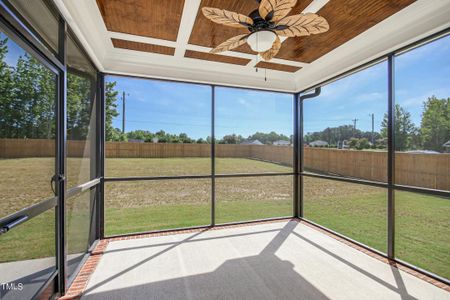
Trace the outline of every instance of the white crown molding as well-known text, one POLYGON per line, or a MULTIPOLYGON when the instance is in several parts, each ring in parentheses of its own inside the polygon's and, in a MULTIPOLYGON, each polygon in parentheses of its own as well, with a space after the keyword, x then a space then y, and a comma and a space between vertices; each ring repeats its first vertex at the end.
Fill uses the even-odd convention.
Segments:
POLYGON ((111 43, 105 34, 107 31, 102 18, 95 1, 53 0, 60 12, 67 22, 70 27, 81 43, 93 62, 100 71, 104 71, 103 63, 102 62, 106 54, 105 47, 105 43, 111 43), (95 14, 95 17, 83 17, 86 15, 86 11, 89 11, 91 16, 95 14), (94 32, 98 34, 86 34, 90 32, 94 32), (95 31, 90 29, 95 28, 95 31))

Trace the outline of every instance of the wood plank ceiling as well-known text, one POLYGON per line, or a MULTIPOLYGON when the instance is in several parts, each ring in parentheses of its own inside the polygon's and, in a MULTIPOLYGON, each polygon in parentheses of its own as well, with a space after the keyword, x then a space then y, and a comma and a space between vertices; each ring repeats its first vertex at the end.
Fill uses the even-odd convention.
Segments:
POLYGON ((124 40, 120 39, 113 39, 115 38, 111 39, 113 44, 115 48, 120 48, 125 49, 145 52, 156 53, 165 55, 169 55, 173 56, 175 52, 175 48, 171 47, 157 45, 137 42, 124 40))
POLYGON ((184 4, 184 0, 96 0, 105 24, 108 30, 111 31, 161 39, 171 41, 176 41, 181 20, 184 4))
MULTIPOLYGON (((414 2, 416 0, 331 0, 317 12, 330 23, 330 31, 321 34, 287 39, 283 44, 276 58, 297 62, 310 63, 350 40, 414 2)), ((176 42, 184 6, 184 0, 97 0, 98 5, 105 24, 109 31, 129 34, 176 42)), ((187 44, 213 48, 227 39, 237 35, 247 33, 247 29, 232 28, 212 22, 204 17, 201 11, 201 7, 215 7, 248 15, 259 6, 256 0, 202 0, 187 44)), ((168 55, 174 55, 175 48, 115 39, 113 43, 113 47, 168 55)), ((251 60, 244 58, 216 55, 197 51, 187 50, 183 56, 187 58, 211 61, 222 63, 246 66, 251 60)), ((296 72, 302 68, 276 63, 259 62, 256 66, 286 72, 296 72)), ((313 0, 298 0, 290 15, 302 12, 313 0)), ((254 54, 246 43, 233 51, 250 54, 254 54)))
POLYGON ((302 37, 289 38, 284 42, 279 54, 275 57, 285 59, 305 62, 310 63, 324 55, 360 34, 414 2, 416 0, 367 0, 363 1, 359 0, 332 0, 317 13, 322 16, 329 22, 330 28, 328 32, 321 34, 302 37))

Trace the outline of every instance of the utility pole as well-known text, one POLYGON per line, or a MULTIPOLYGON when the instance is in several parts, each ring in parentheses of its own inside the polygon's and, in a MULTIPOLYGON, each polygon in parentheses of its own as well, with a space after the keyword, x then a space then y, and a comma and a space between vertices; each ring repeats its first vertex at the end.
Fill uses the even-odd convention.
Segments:
POLYGON ((371 142, 373 146, 374 144, 374 113, 373 113, 371 114, 370 114, 372 122, 372 127, 371 138, 371 142))
POLYGON ((356 118, 352 120, 353 124, 353 136, 355 134, 356 128, 356 124, 359 119, 356 118))
POLYGON ((126 118, 125 120, 126 106, 126 95, 125 91, 123 91, 122 100, 122 132, 124 135, 125 131, 125 124, 126 118))

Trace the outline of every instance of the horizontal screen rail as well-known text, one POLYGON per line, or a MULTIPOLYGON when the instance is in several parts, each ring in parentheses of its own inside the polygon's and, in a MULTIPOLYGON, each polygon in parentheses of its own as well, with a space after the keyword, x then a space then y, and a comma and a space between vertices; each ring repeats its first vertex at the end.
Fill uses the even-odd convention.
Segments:
POLYGON ((354 178, 345 177, 329 175, 318 174, 306 172, 304 172, 300 173, 301 176, 317 178, 323 179, 340 181, 345 182, 359 184, 367 185, 371 186, 384 188, 388 188, 390 186, 386 183, 373 181, 354 178))
POLYGON ((99 178, 92 180, 81 185, 75 187, 67 191, 67 195, 66 193, 67 198, 69 198, 79 194, 83 192, 92 188, 101 183, 101 179, 99 178))
MULTIPOLYGON (((107 177, 103 180, 106 182, 129 181, 137 181, 172 180, 195 179, 212 179, 213 177, 212 175, 181 175, 179 176, 148 176, 126 177, 107 177)), ((216 178, 226 178, 247 177, 260 177, 283 176, 292 176, 296 174, 292 172, 288 173, 270 172, 272 173, 249 173, 227 174, 215 174, 214 177, 216 178)))
POLYGON ((447 198, 450 200, 450 191, 433 189, 418 187, 394 184, 393 187, 396 190, 404 191, 409 192, 421 193, 423 194, 435 196, 439 196, 447 198))
POLYGON ((351 183, 371 186, 383 188, 392 188, 395 190, 411 192, 420 193, 429 195, 434 196, 438 196, 450 199, 450 191, 418 187, 402 185, 394 184, 390 186, 388 183, 379 182, 361 179, 345 177, 330 175, 319 174, 307 172, 300 173, 301 176, 316 178, 328 180, 332 180, 351 183))

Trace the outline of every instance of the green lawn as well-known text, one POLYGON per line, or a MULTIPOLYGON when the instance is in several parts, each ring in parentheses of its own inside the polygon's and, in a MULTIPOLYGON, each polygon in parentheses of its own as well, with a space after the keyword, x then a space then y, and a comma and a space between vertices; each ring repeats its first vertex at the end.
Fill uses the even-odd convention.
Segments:
MULTIPOLYGON (((136 182, 111 182, 105 186, 105 234, 110 235, 163 229, 206 225, 210 224, 210 207, 211 183, 209 179, 190 180, 140 181, 136 182)), ((305 178, 304 202, 305 216, 311 220, 384 252, 386 251, 386 217, 387 197, 385 189, 312 178, 305 178)), ((442 198, 404 192, 396 192, 396 255, 401 259, 450 279, 450 200, 442 198)), ((273 177, 216 178, 216 223, 222 223, 292 215, 292 176, 277 176, 273 177)), ((0 236, 0 262, 49 256, 54 255, 54 217, 51 211, 28 222, 7 234, 0 236)), ((172 159, 107 159, 107 177, 206 174, 210 171, 210 160, 206 158, 176 158, 172 159)), ((16 208, 28 205, 26 196, 33 195, 36 199, 41 196, 38 184, 29 190, 22 188, 28 186, 24 178, 30 177, 45 186, 47 180, 38 178, 39 170, 46 159, 0 160, 0 167, 8 166, 8 178, 0 183, 0 201, 3 208, 13 203, 16 208), (21 178, 15 186, 10 178, 21 178)), ((88 227, 88 196, 70 202, 68 216, 68 236, 70 252, 82 251, 86 247, 88 227)), ((220 173, 271 172, 291 172, 290 168, 274 164, 246 159, 217 158, 220 173)), ((72 169, 68 174, 78 179, 82 173, 83 163, 71 159, 72 169)))

